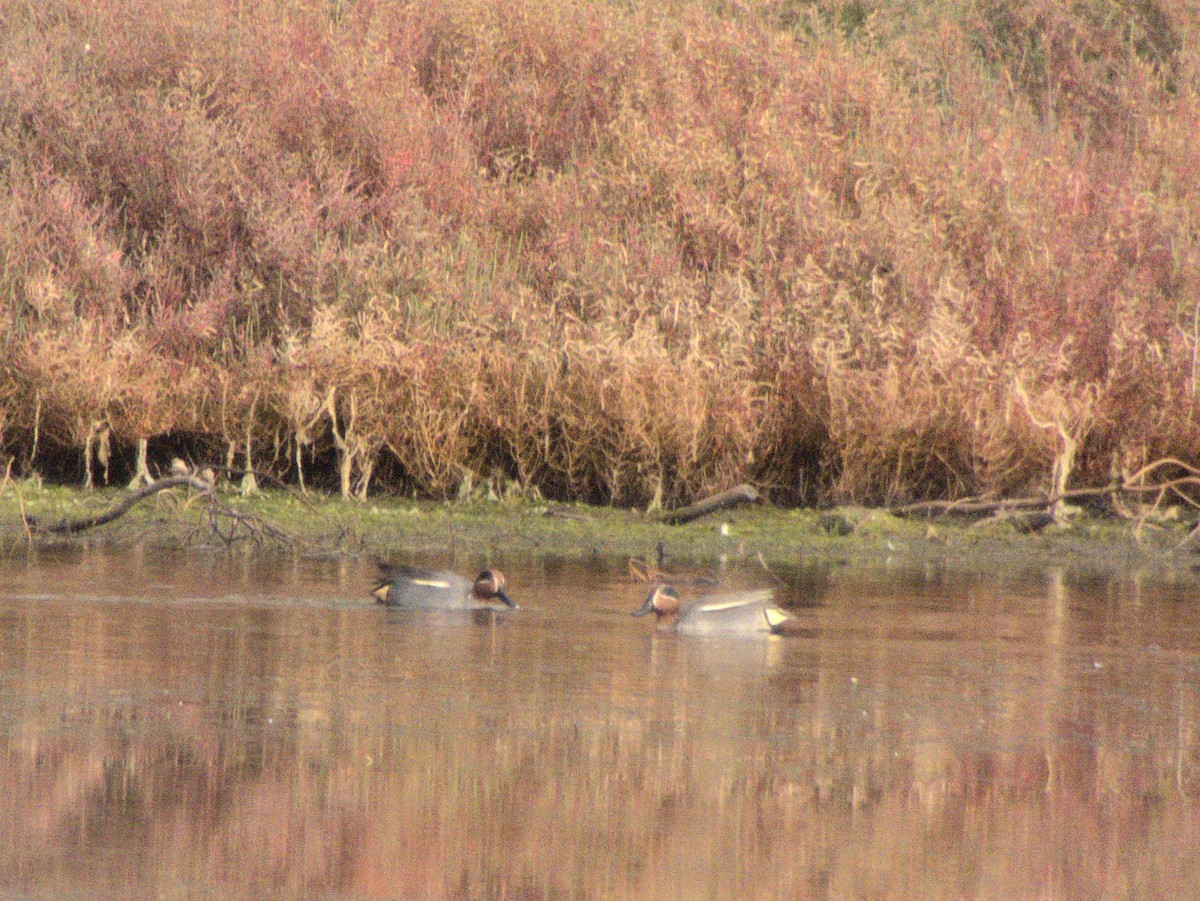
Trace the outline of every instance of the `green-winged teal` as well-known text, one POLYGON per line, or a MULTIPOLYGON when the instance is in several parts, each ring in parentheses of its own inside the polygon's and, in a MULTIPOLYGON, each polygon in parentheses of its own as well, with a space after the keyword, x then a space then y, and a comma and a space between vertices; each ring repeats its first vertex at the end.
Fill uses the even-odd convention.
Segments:
POLYGON ((505 590, 504 574, 495 568, 482 571, 473 582, 455 572, 437 571, 398 565, 381 565, 381 578, 373 593, 379 603, 399 607, 454 609, 477 609, 494 607, 493 601, 498 601, 510 608, 518 607, 505 590))
POLYGON ((659 628, 672 628, 679 633, 697 635, 734 633, 778 632, 790 616, 773 602, 773 591, 769 589, 721 592, 702 596, 693 603, 681 606, 680 597, 671 585, 658 585, 648 593, 644 605, 632 614, 637 617, 655 612, 659 628))

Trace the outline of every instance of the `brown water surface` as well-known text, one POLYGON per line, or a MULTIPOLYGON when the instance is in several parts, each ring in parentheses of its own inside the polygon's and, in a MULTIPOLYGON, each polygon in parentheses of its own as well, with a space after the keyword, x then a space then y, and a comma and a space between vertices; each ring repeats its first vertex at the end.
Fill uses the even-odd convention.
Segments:
MULTIPOLYGON (((787 573, 779 597, 796 612, 800 634, 779 638, 690 639, 661 633, 628 615, 645 593, 616 565, 501 560, 522 610, 493 616, 386 610, 370 603, 370 564, 71 550, 0 562, 0 790, 10 814, 0 818, 0 896, 30 898, 995 898, 1188 897, 1200 890, 1200 613, 1194 586, 1079 575, 1066 570, 959 574, 912 565, 787 573)), ((766 574, 746 571, 731 577, 760 585, 766 574)))

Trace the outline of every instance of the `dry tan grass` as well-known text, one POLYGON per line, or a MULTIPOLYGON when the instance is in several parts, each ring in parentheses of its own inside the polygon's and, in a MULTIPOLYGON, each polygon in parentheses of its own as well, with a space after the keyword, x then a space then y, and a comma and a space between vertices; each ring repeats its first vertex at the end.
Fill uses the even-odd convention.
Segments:
POLYGON ((18 467, 72 472, 147 440, 182 435, 225 448, 227 462, 365 495, 376 486, 445 495, 496 476, 547 496, 629 504, 671 504, 751 478, 786 502, 879 501, 1061 489, 1131 472, 1158 456, 1196 458, 1200 340, 1196 130, 1200 120, 1200 16, 1182 0, 1123 6, 1124 38, 1104 26, 1102 4, 877 5, 748 3, 721 12, 704 4, 473 3, 380 8, 301 2, 244 15, 240 4, 172 0, 152 10, 120 0, 99 9, 0 0, 6 78, 0 80, 0 308, 0 438, 18 467))

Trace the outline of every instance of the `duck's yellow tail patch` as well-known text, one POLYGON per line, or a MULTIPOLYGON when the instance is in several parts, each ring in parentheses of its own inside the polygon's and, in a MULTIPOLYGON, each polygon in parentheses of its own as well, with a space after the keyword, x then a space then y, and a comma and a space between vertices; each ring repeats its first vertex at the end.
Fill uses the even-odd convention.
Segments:
POLYGON ((390 585, 386 582, 379 585, 372 593, 379 603, 383 603, 387 602, 390 585))

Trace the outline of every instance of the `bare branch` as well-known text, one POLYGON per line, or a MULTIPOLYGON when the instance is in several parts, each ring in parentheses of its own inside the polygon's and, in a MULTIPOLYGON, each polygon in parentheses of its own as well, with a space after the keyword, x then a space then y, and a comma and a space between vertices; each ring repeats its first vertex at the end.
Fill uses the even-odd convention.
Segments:
POLYGON ((978 516, 1008 512, 1046 510, 1064 501, 1095 497, 1110 497, 1118 511, 1129 518, 1137 518, 1139 530, 1169 495, 1173 495, 1189 506, 1200 509, 1200 469, 1175 458, 1163 458, 1146 465, 1119 483, 1114 482, 1109 485, 1060 491, 1040 496, 996 499, 975 497, 949 501, 926 501, 890 508, 889 513, 898 516, 937 516, 955 514, 978 516), (1121 494, 1156 496, 1151 510, 1139 516, 1123 509, 1118 499, 1121 494), (1174 467, 1184 471, 1186 475, 1146 485, 1145 480, 1149 475, 1167 467, 1174 467))
POLYGON ((177 487, 190 487, 203 493, 211 492, 213 485, 192 475, 179 475, 165 478, 135 491, 104 513, 75 520, 65 520, 52 524, 43 524, 30 514, 23 514, 25 527, 35 534, 74 534, 109 523, 126 514, 137 504, 160 491, 177 487))

